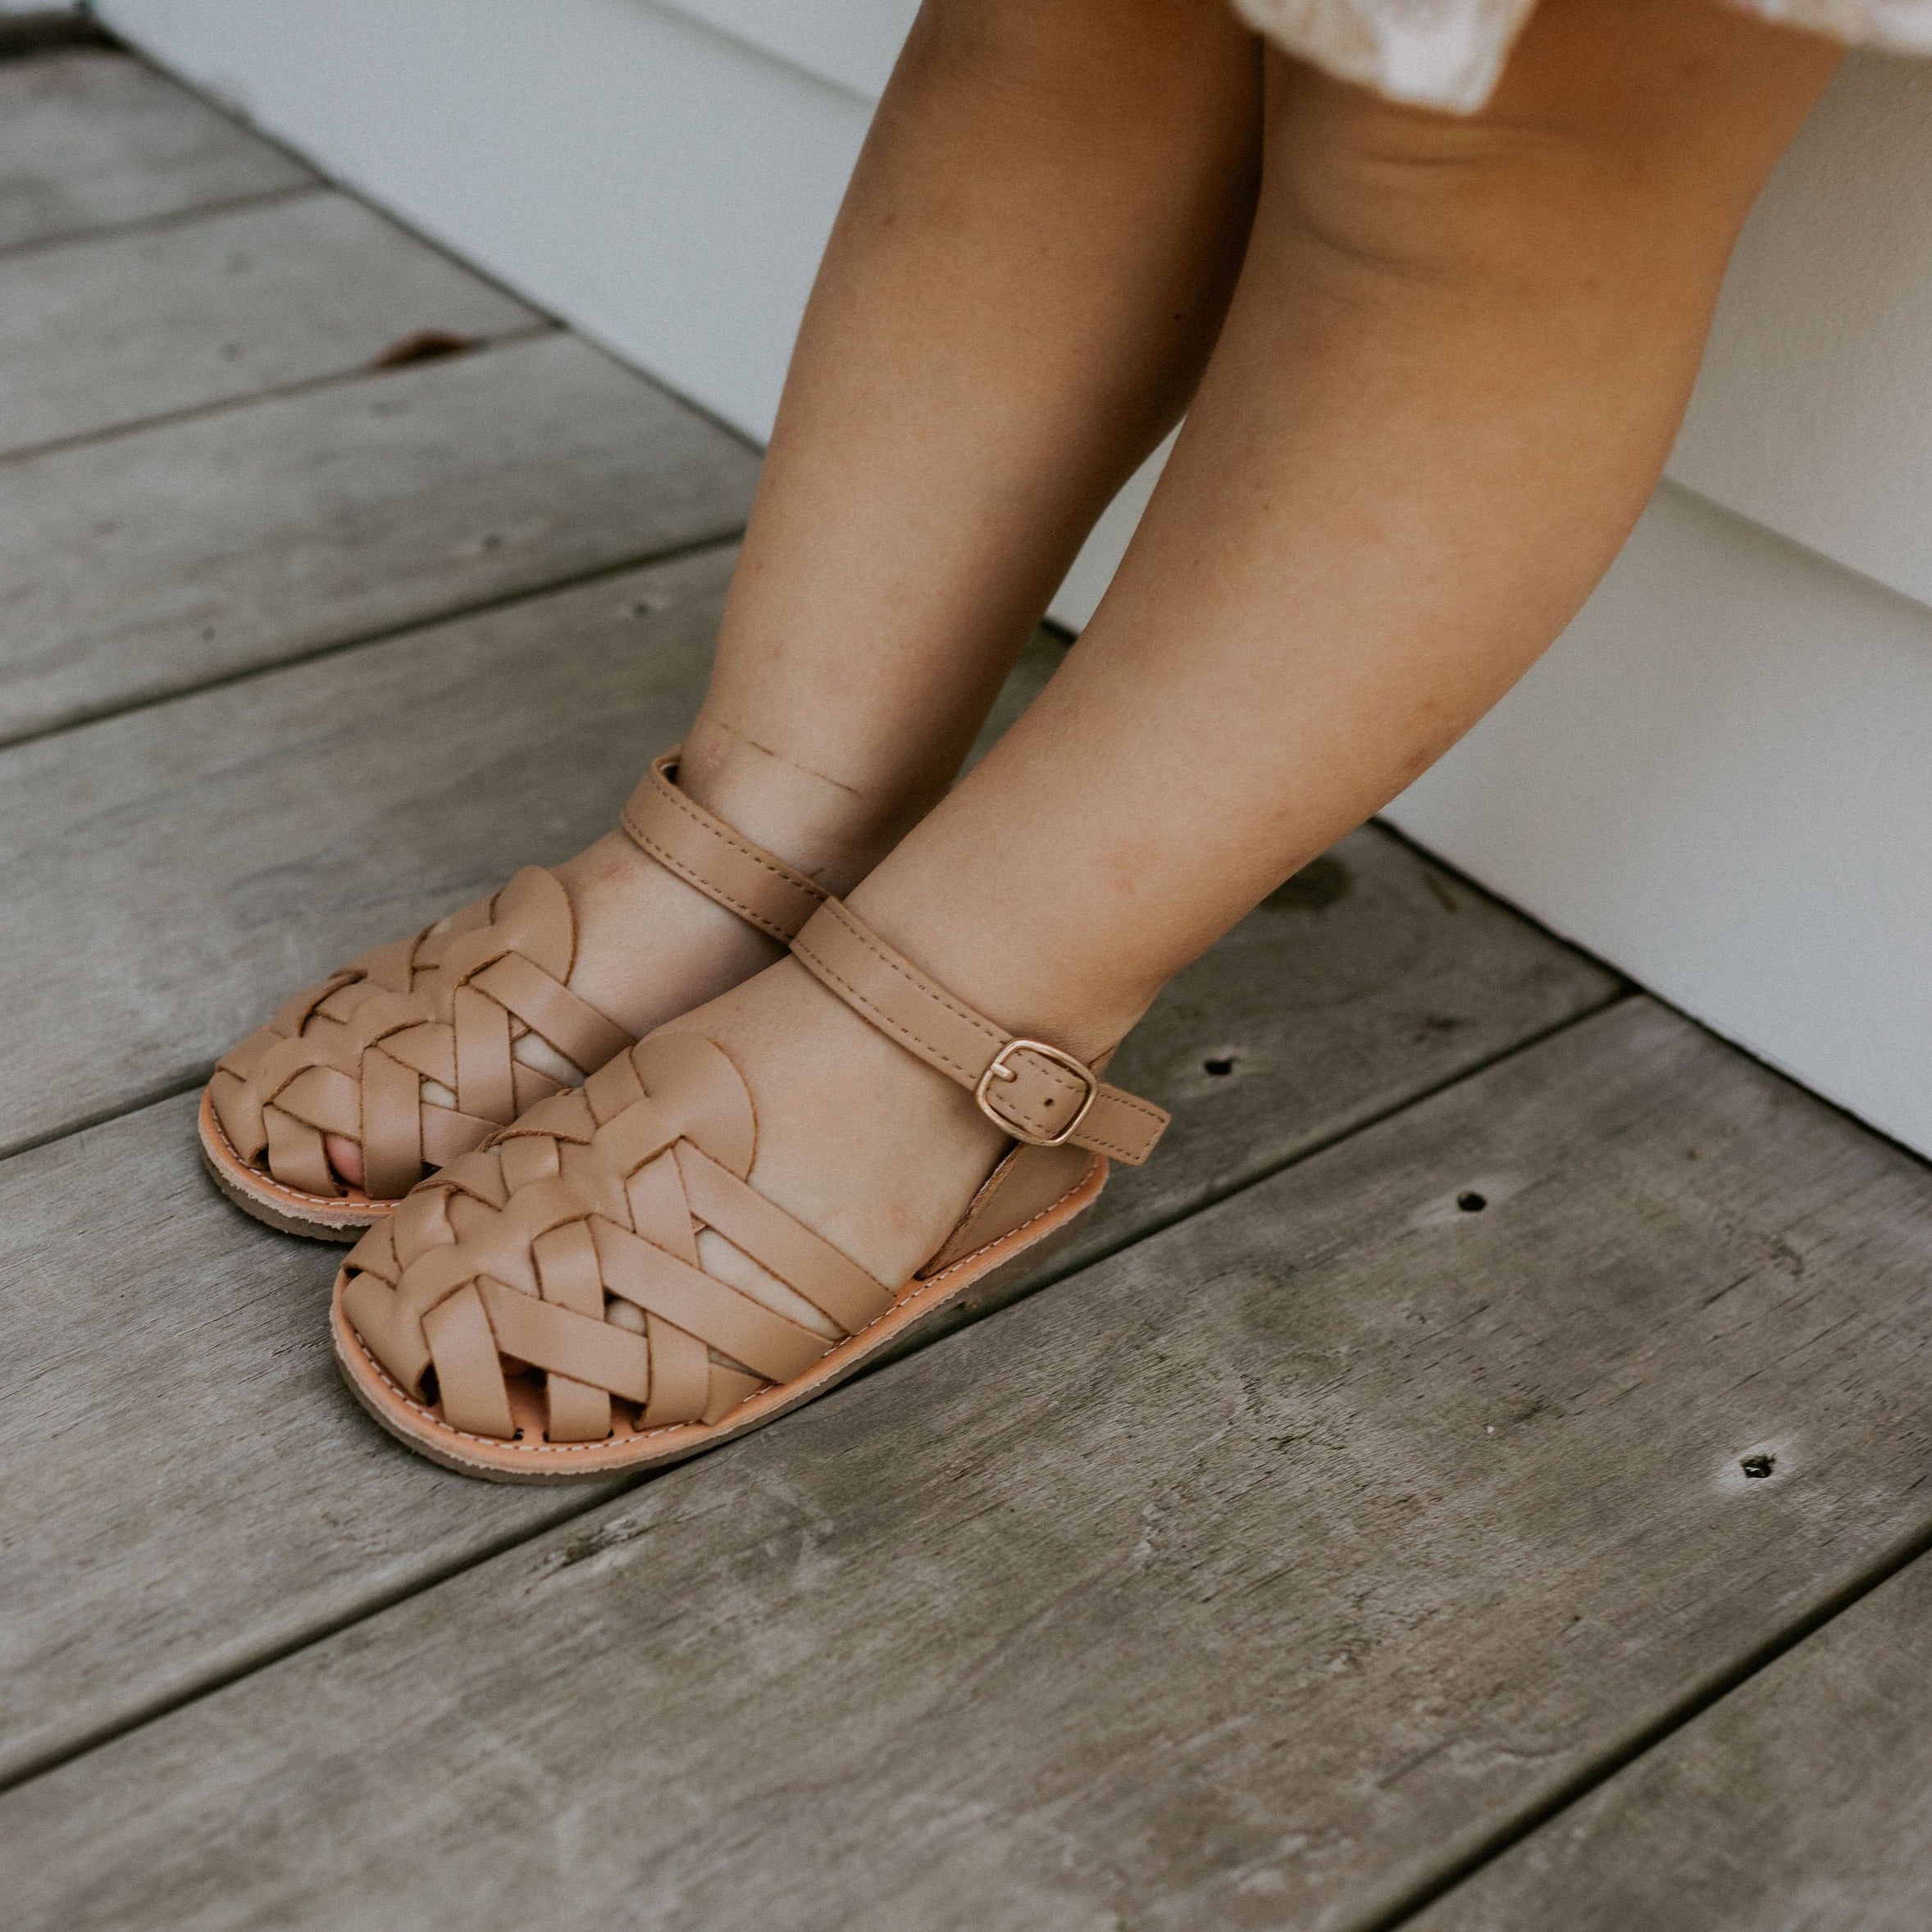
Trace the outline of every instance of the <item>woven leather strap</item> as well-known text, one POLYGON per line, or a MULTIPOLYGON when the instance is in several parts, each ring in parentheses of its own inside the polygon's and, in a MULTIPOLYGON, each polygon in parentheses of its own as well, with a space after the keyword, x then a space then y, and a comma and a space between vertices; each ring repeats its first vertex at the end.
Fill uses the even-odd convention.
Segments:
POLYGON ((794 956, 822 984, 882 1032, 929 1064, 975 1093, 983 1110, 1017 1139, 1037 1145, 1073 1145, 1137 1166, 1150 1155, 1169 1121, 1165 1110, 1100 1082, 1096 1073, 1059 1050, 1014 1037, 929 977, 835 898, 828 898, 791 944, 794 956))
POLYGON ((472 1149, 522 1108, 562 1090, 631 1043, 631 1037, 567 987, 575 950, 575 919, 562 882, 540 868, 526 868, 489 901, 476 903, 413 937, 367 951, 321 984, 299 995, 219 1063, 208 1091, 222 1129, 243 1160, 263 1164, 277 1181, 327 1199, 342 1195, 325 1155, 323 1136, 335 1133, 361 1144, 368 1195, 378 1200, 401 1196, 424 1171, 472 1149))
POLYGON ((790 942, 827 895, 815 881, 748 841, 676 787, 678 753, 675 750, 654 762, 631 797, 620 818, 622 827, 641 849, 692 886, 783 943, 790 942))
MULTIPOLYGON (((399 1198, 430 1169, 463 1155, 532 1104, 572 1086, 633 1043, 632 1037, 567 987, 577 946, 574 912, 561 882, 543 868, 526 868, 499 893, 408 939, 371 950, 287 1003, 270 1023, 222 1058, 209 1087, 221 1128, 240 1159, 309 1196, 338 1200, 344 1193, 326 1156, 325 1135, 338 1135, 362 1146, 367 1195, 379 1201, 399 1198)), ((631 839, 679 877, 783 943, 797 931, 826 895, 818 884, 750 842, 676 789, 677 752, 656 761, 627 804, 620 822, 631 839)))
POLYGON ((748 1185, 757 1142, 753 1105, 735 1065, 718 1046, 696 1035, 657 1033, 600 1069, 581 1089, 543 1101, 481 1151, 462 1156, 420 1187, 349 1254, 342 1309, 370 1351, 412 1397, 436 1400, 451 1427, 492 1438, 540 1436, 554 1443, 602 1441, 613 1433, 717 1419, 767 1383, 788 1382, 893 1305, 893 1293, 827 1241, 748 1185), (707 1271, 709 1230, 764 1272, 768 1292, 758 1296, 707 1271))

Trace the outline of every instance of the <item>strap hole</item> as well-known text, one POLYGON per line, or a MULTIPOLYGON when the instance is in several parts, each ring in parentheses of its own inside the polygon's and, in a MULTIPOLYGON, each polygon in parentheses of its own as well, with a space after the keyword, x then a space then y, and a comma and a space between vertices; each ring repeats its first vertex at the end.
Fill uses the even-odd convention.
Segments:
POLYGON ((1232 1056, 1213 1056, 1203 1060, 1203 1070, 1211 1077, 1225 1077, 1233 1072, 1236 1062, 1232 1056))

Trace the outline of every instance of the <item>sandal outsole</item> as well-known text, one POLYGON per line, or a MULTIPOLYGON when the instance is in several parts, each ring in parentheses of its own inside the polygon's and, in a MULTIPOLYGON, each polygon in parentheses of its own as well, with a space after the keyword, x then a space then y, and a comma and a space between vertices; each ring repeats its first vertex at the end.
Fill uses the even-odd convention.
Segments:
POLYGON ((273 1180, 244 1162, 228 1140, 214 1111, 211 1094, 204 1088, 198 1114, 198 1137, 204 1164, 216 1186, 230 1201, 258 1221, 280 1232, 340 1244, 354 1243, 371 1227, 393 1212, 397 1203, 353 1193, 335 1201, 303 1192, 273 1180))
POLYGON ((755 1392, 714 1424, 679 1424, 588 1444, 555 1444, 484 1438, 455 1429, 398 1385, 366 1348, 341 1307, 346 1268, 339 1269, 331 1296, 330 1330, 339 1366, 355 1398, 377 1424, 417 1453, 458 1473, 500 1482, 532 1483, 567 1482, 658 1469, 719 1446, 772 1420, 847 1380, 887 1348, 913 1337, 977 1289, 982 1297, 1034 1273, 1069 1240, 1093 1208, 1107 1178, 1108 1161, 1097 1155, 1078 1184, 1032 1220, 927 1280, 914 1282, 878 1321, 837 1345, 803 1375, 755 1392), (648 1449, 634 1447, 656 1438, 648 1449))

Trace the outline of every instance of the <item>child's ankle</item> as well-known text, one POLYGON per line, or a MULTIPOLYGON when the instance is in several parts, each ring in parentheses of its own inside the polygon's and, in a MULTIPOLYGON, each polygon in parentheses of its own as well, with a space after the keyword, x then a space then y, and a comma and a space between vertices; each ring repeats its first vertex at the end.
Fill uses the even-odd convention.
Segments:
POLYGON ((739 832, 841 895, 863 878, 933 802, 933 797, 885 798, 804 763, 732 728, 701 718, 689 733, 681 755, 677 783, 693 800, 739 832))

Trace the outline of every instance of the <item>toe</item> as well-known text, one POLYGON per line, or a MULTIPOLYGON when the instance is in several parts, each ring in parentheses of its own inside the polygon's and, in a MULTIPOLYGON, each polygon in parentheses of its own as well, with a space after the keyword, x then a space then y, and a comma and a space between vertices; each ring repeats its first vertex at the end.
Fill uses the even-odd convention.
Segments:
POLYGON ((336 1135, 325 1136, 325 1151, 329 1164, 339 1178, 352 1187, 360 1187, 364 1184, 365 1173, 361 1147, 357 1142, 336 1135))

